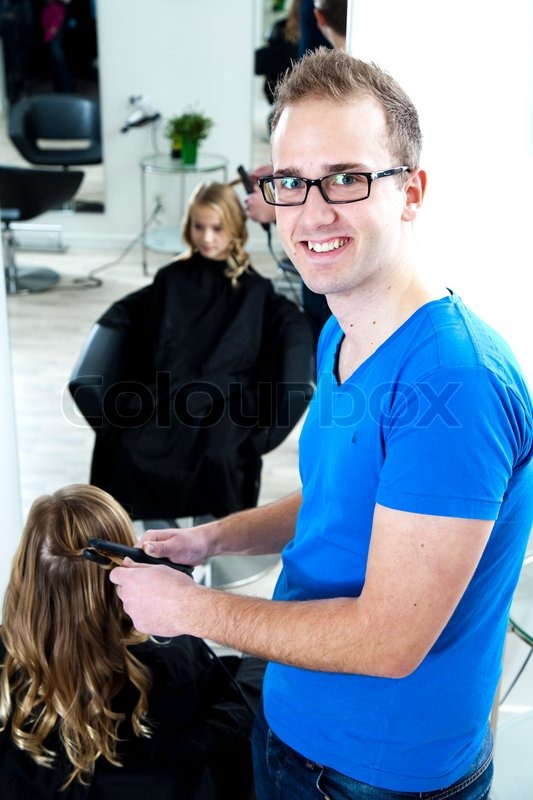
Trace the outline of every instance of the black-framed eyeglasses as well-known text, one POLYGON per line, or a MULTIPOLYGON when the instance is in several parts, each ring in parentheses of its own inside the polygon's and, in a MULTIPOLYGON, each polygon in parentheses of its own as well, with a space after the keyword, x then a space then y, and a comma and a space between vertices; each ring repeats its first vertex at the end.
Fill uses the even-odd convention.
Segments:
POLYGON ((266 203, 276 206, 296 206, 305 204, 311 187, 316 185, 327 204, 342 204, 358 202, 366 199, 370 196, 371 185, 374 180, 411 171, 409 167, 404 165, 380 171, 370 172, 361 172, 349 171, 331 174, 318 179, 311 179, 290 175, 281 176, 269 175, 260 178, 258 182, 266 203))

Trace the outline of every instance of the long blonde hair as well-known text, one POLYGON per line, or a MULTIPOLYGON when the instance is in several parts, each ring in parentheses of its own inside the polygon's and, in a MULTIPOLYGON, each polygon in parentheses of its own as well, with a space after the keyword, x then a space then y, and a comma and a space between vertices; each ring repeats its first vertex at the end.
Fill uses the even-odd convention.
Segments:
POLYGON ((212 182, 198 185, 189 199, 182 227, 182 236, 188 247, 187 251, 180 255, 177 260, 181 260, 190 257, 194 250, 191 234, 191 212, 195 206, 209 206, 220 218, 221 225, 230 238, 230 247, 227 259, 227 266, 224 271, 234 287, 238 286, 238 280, 250 264, 250 257, 244 247, 248 237, 246 214, 235 191, 227 184, 212 182))
POLYGON ((136 736, 151 734, 146 720, 151 673, 128 649, 127 645, 139 643, 147 638, 134 630, 111 583, 106 569, 85 559, 82 551, 91 537, 104 538, 132 546, 135 542, 135 534, 127 514, 111 496, 97 487, 81 484, 64 487, 52 495, 39 497, 32 505, 15 558, 3 608, 3 622, 0 633, 7 652, 0 676, 0 724, 2 731, 9 725, 13 741, 41 765, 53 767, 56 754, 47 747, 47 738, 56 728, 73 769, 63 789, 76 780, 87 784, 99 755, 117 766, 118 725, 126 716, 112 711, 112 700, 128 680, 138 691, 138 700, 131 714, 131 722, 136 736))

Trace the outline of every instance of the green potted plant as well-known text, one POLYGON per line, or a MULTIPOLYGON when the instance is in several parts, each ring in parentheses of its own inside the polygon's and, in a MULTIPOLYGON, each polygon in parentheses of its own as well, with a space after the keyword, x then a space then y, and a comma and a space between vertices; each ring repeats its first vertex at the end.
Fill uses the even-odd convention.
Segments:
POLYGON ((166 123, 165 135, 171 142, 172 157, 181 157, 184 164, 192 164, 196 163, 198 143, 207 137, 213 125, 213 120, 202 113, 191 109, 180 115, 169 118, 166 123))

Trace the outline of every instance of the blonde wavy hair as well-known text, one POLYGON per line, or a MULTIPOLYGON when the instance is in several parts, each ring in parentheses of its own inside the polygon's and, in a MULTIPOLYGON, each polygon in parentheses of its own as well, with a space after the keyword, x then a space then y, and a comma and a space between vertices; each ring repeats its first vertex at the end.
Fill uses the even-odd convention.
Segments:
POLYGON ((135 535, 128 515, 111 496, 97 487, 82 484, 64 487, 52 495, 39 497, 32 505, 15 558, 3 608, 3 622, 0 633, 7 652, 0 675, 0 725, 2 730, 9 726, 14 743, 41 765, 53 768, 57 754, 48 748, 46 738, 56 729, 73 769, 62 789, 76 780, 87 784, 100 755, 115 766, 122 766, 117 755, 118 727, 125 715, 112 711, 112 700, 128 681, 138 690, 138 700, 131 714, 131 722, 136 736, 150 736, 147 717, 151 673, 127 648, 148 638, 134 630, 109 579, 107 569, 84 559, 83 550, 90 537, 105 538, 131 546, 135 544, 135 535))
POLYGON ((228 264, 223 273, 231 280, 232 286, 237 287, 239 279, 250 265, 250 257, 244 247, 248 238, 246 213, 236 193, 229 185, 216 182, 212 182, 198 185, 189 199, 182 227, 182 236, 189 248, 175 260, 182 260, 190 257, 194 251, 191 234, 192 210, 198 206, 208 206, 220 217, 220 223, 230 239, 230 249, 226 260, 228 264))

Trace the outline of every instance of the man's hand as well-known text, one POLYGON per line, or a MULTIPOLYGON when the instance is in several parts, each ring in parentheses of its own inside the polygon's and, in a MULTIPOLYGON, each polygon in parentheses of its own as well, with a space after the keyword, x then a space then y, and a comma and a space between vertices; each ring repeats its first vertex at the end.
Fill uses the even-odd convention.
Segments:
POLYGON ((196 566, 203 563, 209 555, 207 541, 203 531, 203 525, 195 528, 147 530, 140 539, 138 544, 147 554, 157 557, 165 557, 175 563, 182 563, 192 566, 196 566))
POLYGON ((190 607, 188 600, 193 592, 202 590, 191 578, 166 566, 137 564, 127 557, 122 567, 117 567, 110 572, 110 580, 117 586, 117 594, 123 603, 125 612, 130 616, 136 629, 141 632, 161 636, 175 636, 192 632, 190 607))
POLYGON ((268 204, 264 200, 259 187, 256 187, 253 193, 248 195, 244 199, 244 204, 248 215, 253 221, 264 224, 265 223, 269 224, 275 222, 275 207, 268 204))
MULTIPOLYGON (((253 193, 245 195, 244 203, 248 216, 254 221, 262 224, 266 223, 269 224, 275 222, 275 207, 268 204, 264 201, 260 188, 256 184, 253 193)), ((258 167, 250 173, 250 177, 255 181, 260 177, 267 175, 272 173, 272 164, 268 164, 258 167)))

